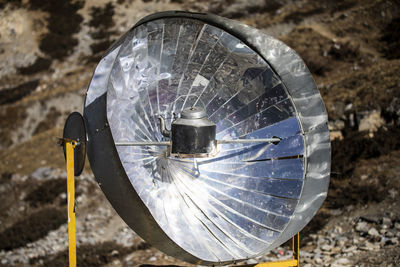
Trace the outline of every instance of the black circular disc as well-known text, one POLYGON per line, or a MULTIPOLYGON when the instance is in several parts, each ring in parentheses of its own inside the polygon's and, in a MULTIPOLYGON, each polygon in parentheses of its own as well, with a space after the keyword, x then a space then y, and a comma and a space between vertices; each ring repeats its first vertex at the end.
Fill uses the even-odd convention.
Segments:
MULTIPOLYGON (((84 167, 86 152, 86 132, 84 120, 82 116, 79 112, 72 112, 68 117, 65 123, 63 133, 63 138, 71 139, 80 143, 75 147, 74 152, 74 172, 75 176, 79 176, 82 172, 84 167)), ((63 148, 64 152, 64 156, 66 156, 66 151, 65 146, 63 148)))

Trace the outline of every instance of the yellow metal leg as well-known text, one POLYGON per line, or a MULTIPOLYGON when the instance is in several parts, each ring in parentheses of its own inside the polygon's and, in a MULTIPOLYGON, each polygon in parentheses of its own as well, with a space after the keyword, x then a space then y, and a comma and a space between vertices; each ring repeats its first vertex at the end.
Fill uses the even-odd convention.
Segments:
POLYGON ((74 173, 74 152, 75 144, 71 142, 65 142, 66 148, 66 154, 67 176, 67 186, 68 220, 68 230, 69 252, 69 267, 76 267, 76 245, 75 222, 75 197, 74 178, 75 180, 74 173))
POLYGON ((293 235, 292 242, 293 256, 293 260, 297 261, 297 265, 293 265, 297 267, 299 266, 300 257, 300 253, 299 249, 300 245, 300 236, 298 232, 294 237, 293 235))
POLYGON ((280 261, 272 262, 260 263, 254 266, 257 267, 298 267, 299 265, 299 233, 297 233, 292 239, 293 259, 291 260, 280 261))

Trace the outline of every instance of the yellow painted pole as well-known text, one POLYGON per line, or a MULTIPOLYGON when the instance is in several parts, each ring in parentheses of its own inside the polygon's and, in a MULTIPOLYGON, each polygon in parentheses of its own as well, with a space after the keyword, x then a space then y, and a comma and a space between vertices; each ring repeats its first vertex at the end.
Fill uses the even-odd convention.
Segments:
POLYGON ((298 264, 297 260, 286 260, 284 261, 268 262, 264 263, 260 263, 255 266, 257 267, 295 267, 299 266, 296 264, 298 264))
POLYGON ((67 178, 67 193, 68 215, 68 230, 69 252, 69 267, 76 267, 76 245, 75 222, 75 203, 74 172, 74 152, 75 144, 72 142, 65 141, 66 148, 66 152, 67 178))
POLYGON ((292 239, 293 253, 293 260, 295 260, 297 261, 297 265, 294 266, 298 267, 299 266, 300 258, 300 254, 299 250, 300 244, 300 236, 298 232, 292 239))
POLYGON ((255 267, 298 267, 299 265, 299 233, 297 233, 292 239, 293 258, 292 260, 288 260, 272 262, 258 263, 260 264, 255 265, 255 267))

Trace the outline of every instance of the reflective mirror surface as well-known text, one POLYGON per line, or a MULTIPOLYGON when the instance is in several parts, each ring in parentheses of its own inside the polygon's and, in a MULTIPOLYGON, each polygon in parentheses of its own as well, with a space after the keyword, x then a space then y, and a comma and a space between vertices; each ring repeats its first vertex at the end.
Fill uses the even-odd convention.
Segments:
MULTIPOLYGON (((156 223, 172 242, 194 257, 207 262, 226 262, 254 257, 266 252, 287 240, 284 233, 296 213, 296 209, 301 199, 307 171, 307 137, 304 133, 297 108, 286 85, 266 60, 242 41, 220 28, 199 20, 182 17, 172 17, 152 20, 135 27, 120 40, 99 63, 88 91, 86 108, 106 94, 106 115, 114 142, 166 141, 159 128, 158 116, 163 115, 169 129, 174 115, 185 109, 194 106, 205 110, 209 119, 217 125, 217 140, 244 138, 267 138, 278 137, 282 139, 279 143, 219 144, 217 156, 206 158, 183 158, 168 156, 167 146, 116 146, 120 161, 134 191, 138 195, 156 223)), ((298 231, 305 225, 298 224, 298 231)), ((314 212, 320 207, 312 207, 314 212)))
POLYGON ((123 141, 162 141, 157 117, 162 114, 171 124, 172 112, 179 113, 184 109, 193 106, 202 107, 213 122, 217 124, 217 139, 248 138, 266 138, 276 136, 284 139, 278 145, 268 144, 249 145, 243 144, 220 144, 218 156, 210 159, 188 159, 184 160, 165 156, 167 147, 118 147, 118 153, 131 183, 156 220, 171 239, 190 253, 210 261, 223 261, 231 259, 251 257, 265 250, 284 229, 292 214, 300 196, 304 171, 303 155, 304 145, 294 108, 281 82, 268 65, 260 56, 235 37, 213 26, 187 19, 160 19, 137 27, 123 43, 111 71, 107 91, 107 114, 114 140, 123 141), (284 129, 281 124, 289 125, 284 129))

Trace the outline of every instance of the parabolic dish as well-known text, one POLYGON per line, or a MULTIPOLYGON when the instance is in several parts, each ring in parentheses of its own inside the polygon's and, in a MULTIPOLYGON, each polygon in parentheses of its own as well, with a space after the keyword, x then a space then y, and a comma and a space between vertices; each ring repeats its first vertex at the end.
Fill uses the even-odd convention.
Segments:
POLYGON ((115 209, 128 225, 145 240, 167 254, 186 261, 199 264, 224 264, 261 255, 283 243, 303 228, 315 214, 327 195, 330 170, 330 144, 326 110, 311 74, 299 56, 285 44, 255 29, 240 23, 212 15, 173 11, 154 14, 143 19, 110 48, 97 66, 88 90, 84 113, 88 135, 88 154, 92 169, 101 188, 115 209), (280 143, 255 143, 219 144, 217 156, 204 158, 181 158, 168 155, 166 146, 116 146, 115 142, 158 142, 167 140, 161 134, 158 118, 162 114, 169 128, 175 114, 193 106, 204 109, 209 119, 215 123, 218 140, 266 138, 279 137, 280 143))

